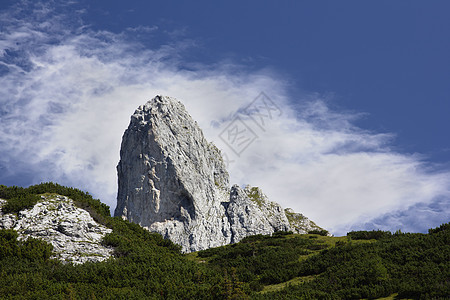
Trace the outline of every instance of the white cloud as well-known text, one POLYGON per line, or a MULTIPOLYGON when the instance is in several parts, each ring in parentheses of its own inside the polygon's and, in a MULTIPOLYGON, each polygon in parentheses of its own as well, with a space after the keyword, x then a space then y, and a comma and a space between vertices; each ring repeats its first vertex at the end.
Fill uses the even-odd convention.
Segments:
MULTIPOLYGON (((117 184, 115 167, 118 161, 121 137, 135 108, 159 93, 180 98, 203 129, 208 139, 214 141, 232 161, 229 166, 233 183, 259 185, 272 199, 305 214, 323 226, 342 234, 353 224, 361 224, 392 211, 405 210, 414 205, 432 203, 437 197, 449 197, 450 171, 434 172, 420 156, 398 153, 391 149, 393 135, 369 132, 356 127, 352 123, 360 114, 331 111, 319 95, 289 95, 281 75, 267 70, 247 72, 244 67, 227 63, 218 63, 211 67, 192 62, 195 71, 186 71, 179 67, 183 62, 181 51, 193 41, 151 49, 130 40, 126 32, 119 34, 93 31, 73 21, 73 27, 64 26, 64 17, 41 5, 38 18, 16 18, 12 11, 2 14, 6 29, 0 34, 0 50, 2 65, 9 70, 0 76, 0 153, 1 179, 18 178, 24 173, 28 176, 15 184, 37 183, 43 180, 50 180, 86 189, 114 208, 117 184), (238 158, 219 136, 237 112, 259 137, 238 158), (241 111, 263 90, 281 110, 281 116, 266 119, 265 128, 260 128, 241 111)), ((147 28, 154 33, 158 27, 141 27, 141 31, 147 28)))

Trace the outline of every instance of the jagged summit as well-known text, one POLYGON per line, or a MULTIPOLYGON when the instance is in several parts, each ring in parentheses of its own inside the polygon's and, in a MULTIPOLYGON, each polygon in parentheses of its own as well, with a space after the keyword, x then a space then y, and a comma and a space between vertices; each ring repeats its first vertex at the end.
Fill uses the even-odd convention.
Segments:
POLYGON ((119 188, 115 215, 139 224, 151 231, 158 232, 181 246, 185 252, 195 251, 237 242, 246 236, 256 234, 269 234, 280 230, 300 232, 317 227, 305 217, 303 226, 291 226, 285 212, 280 205, 269 201, 259 188, 248 187, 243 189, 236 185, 229 187, 229 176, 219 150, 205 139, 201 129, 188 113, 182 103, 174 98, 163 96, 157 96, 145 104, 140 106, 131 117, 130 125, 123 136, 120 154, 120 161, 117 167, 119 188))

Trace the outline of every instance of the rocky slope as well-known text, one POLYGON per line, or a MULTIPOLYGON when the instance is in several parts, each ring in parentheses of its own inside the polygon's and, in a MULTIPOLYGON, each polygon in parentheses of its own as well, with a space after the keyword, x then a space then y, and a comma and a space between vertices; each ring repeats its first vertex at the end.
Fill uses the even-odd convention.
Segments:
POLYGON ((185 252, 195 251, 237 242, 246 236, 257 234, 269 234, 281 230, 286 231, 291 230, 301 233, 317 226, 306 218, 302 218, 304 225, 299 225, 296 218, 288 218, 281 206, 268 200, 259 188, 247 187, 243 189, 236 185, 229 187, 229 177, 219 150, 205 139, 200 128, 187 112, 183 104, 174 98, 158 96, 137 109, 131 118, 130 124, 123 136, 120 154, 121 159, 117 167, 119 189, 115 214, 138 224, 151 231, 157 232, 181 246, 185 252), (291 226, 290 220, 296 220, 291 226))
POLYGON ((112 256, 113 249, 102 246, 101 241, 106 234, 111 232, 112 230, 95 222, 88 212, 75 206, 72 200, 64 196, 54 195, 50 196, 42 196, 42 200, 40 201, 30 209, 21 210, 18 214, 2 214, 1 207, 7 201, 0 199, 0 229, 13 229, 17 231, 19 235, 19 240, 25 240, 30 237, 41 239, 53 245, 53 257, 69 263, 78 264, 88 262, 95 262, 102 261, 112 256))

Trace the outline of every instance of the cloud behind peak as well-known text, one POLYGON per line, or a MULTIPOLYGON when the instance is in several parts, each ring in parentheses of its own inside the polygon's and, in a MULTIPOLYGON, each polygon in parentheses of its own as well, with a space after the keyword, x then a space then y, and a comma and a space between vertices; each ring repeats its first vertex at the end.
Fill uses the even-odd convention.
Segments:
POLYGON ((442 211, 427 215, 439 224, 448 213, 448 205, 437 205, 449 197, 450 173, 447 169, 438 171, 421 156, 395 151, 395 134, 368 131, 354 125, 362 113, 345 112, 329 108, 329 100, 316 94, 293 95, 288 88, 288 80, 279 73, 269 68, 254 71, 231 61, 220 61, 211 65, 185 59, 184 52, 195 44, 191 39, 181 40, 150 47, 139 42, 134 34, 159 34, 160 28, 138 28, 117 33, 93 29, 83 21, 83 12, 39 3, 34 9, 25 10, 14 7, 2 12, 2 32, 0 36, 0 133, 0 180, 8 184, 25 185, 50 180, 86 189, 114 208, 117 185, 116 173, 121 137, 135 108, 159 93, 179 98, 203 129, 208 139, 215 142, 226 156, 233 183, 259 185, 273 200, 299 211, 338 234, 359 226, 380 226, 386 229, 411 228, 422 230, 419 226, 409 226, 412 215, 428 206, 442 211), (222 134, 237 116, 257 137, 237 156, 222 134), (261 125, 246 109, 256 102, 262 90, 278 111, 261 125), (397 222, 392 221, 393 215, 385 216, 394 211, 397 222), (379 225, 379 220, 386 220, 386 226, 379 225))

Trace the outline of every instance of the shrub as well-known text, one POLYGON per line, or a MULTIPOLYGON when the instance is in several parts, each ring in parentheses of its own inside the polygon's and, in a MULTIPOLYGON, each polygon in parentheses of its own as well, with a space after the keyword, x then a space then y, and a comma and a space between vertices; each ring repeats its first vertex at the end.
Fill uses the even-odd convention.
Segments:
POLYGON ((430 229, 428 230, 429 234, 432 234, 444 231, 450 231, 450 222, 448 223, 443 224, 436 228, 430 229))
POLYGON ((379 230, 375 231, 354 231, 347 233, 347 236, 355 240, 366 240, 375 239, 377 240, 391 237, 392 233, 388 231, 384 231, 379 230))
POLYGON ((291 231, 277 231, 272 234, 273 237, 277 237, 289 235, 293 234, 293 232, 291 231))
POLYGON ((312 230, 308 231, 308 234, 315 234, 323 236, 327 236, 328 235, 328 231, 323 229, 322 230, 316 229, 314 230, 312 230))
POLYGON ((26 194, 20 196, 8 199, 7 198, 7 202, 2 208, 3 213, 17 213, 25 209, 31 208, 41 199, 39 195, 30 194, 26 194))

